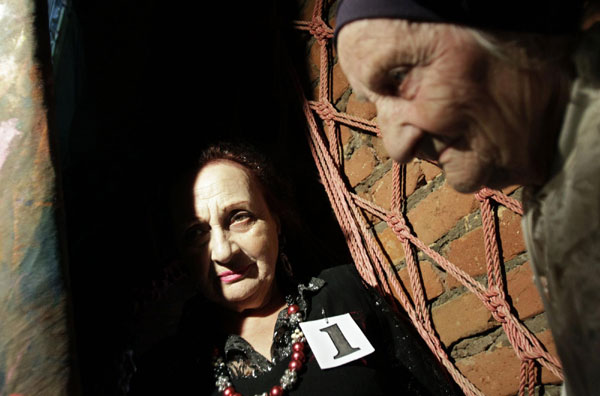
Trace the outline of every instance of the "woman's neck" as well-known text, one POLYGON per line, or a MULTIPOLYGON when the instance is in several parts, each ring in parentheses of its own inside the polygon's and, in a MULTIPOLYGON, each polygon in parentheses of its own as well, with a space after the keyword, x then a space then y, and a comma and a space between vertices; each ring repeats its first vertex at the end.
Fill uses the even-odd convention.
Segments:
POLYGON ((271 348, 274 328, 279 312, 285 307, 286 303, 284 298, 277 288, 275 288, 268 303, 262 307, 255 309, 250 309, 239 312, 224 310, 222 315, 223 323, 223 329, 230 334, 237 334, 246 340, 254 349, 265 357, 270 361, 271 359, 271 348))

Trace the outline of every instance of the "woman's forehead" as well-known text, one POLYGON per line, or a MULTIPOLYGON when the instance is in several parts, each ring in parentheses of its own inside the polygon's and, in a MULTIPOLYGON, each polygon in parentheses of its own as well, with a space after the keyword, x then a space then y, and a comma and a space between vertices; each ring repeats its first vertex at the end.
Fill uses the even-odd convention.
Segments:
POLYGON ((246 168, 234 162, 226 160, 214 161, 203 167, 197 176, 193 187, 195 200, 234 199, 237 197, 246 197, 257 194, 257 190, 254 179, 246 168))
MULTIPOLYGON (((358 42, 364 43, 367 45, 374 45, 383 42, 394 42, 397 44, 407 43, 416 37, 422 35, 428 31, 435 30, 435 24, 410 22, 405 20, 397 19, 365 19, 350 23, 341 30, 339 42, 340 45, 349 44, 354 44, 358 42)), ((375 45, 372 49, 378 49, 375 45)))
POLYGON ((399 19, 365 19, 363 20, 355 21, 347 25, 340 31, 339 44, 338 46, 345 47, 346 52, 354 52, 353 45, 360 43, 374 51, 378 50, 381 44, 388 45, 393 45, 398 48, 414 49, 418 46, 437 46, 439 43, 449 39, 457 39, 456 33, 462 31, 469 30, 460 26, 443 23, 421 22, 415 22, 399 19))
POLYGON ((385 61, 393 61, 397 63, 415 64, 418 60, 419 54, 430 52, 437 44, 439 27, 428 24, 420 24, 412 23, 402 20, 378 19, 354 21, 342 29, 339 40, 339 50, 343 65, 362 68, 368 68, 385 61), (354 65, 348 65, 348 63, 354 63, 354 65))

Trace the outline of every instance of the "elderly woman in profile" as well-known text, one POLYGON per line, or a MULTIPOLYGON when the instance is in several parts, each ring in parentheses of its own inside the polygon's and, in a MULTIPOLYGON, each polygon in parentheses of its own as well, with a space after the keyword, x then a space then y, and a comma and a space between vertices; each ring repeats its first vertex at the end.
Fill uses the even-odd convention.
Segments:
POLYGON ((323 271, 317 277, 302 279, 294 274, 309 264, 301 261, 302 250, 309 251, 312 247, 301 243, 296 252, 288 249, 292 238, 306 241, 297 232, 282 180, 275 175, 272 167, 250 148, 238 145, 220 144, 207 149, 186 184, 183 204, 176 209, 176 234, 182 258, 198 290, 199 294, 186 305, 178 338, 156 353, 152 364, 141 366, 135 394, 187 394, 232 396, 237 395, 389 395, 457 395, 461 393, 405 317, 397 316, 379 296, 366 289, 352 266, 338 266, 323 271), (347 323, 335 318, 345 314, 373 348, 374 352, 348 330, 347 323), (328 352, 332 361, 340 358, 345 363, 325 370, 317 355, 327 357, 328 352), (318 324, 314 343, 302 325, 318 324))
POLYGON ((473 192, 484 186, 498 188, 519 184, 526 186, 524 200, 526 212, 523 225, 526 242, 566 376, 568 395, 595 395, 600 387, 600 239, 600 52, 600 26, 588 22, 581 33, 582 17, 598 11, 598 2, 565 0, 513 2, 398 0, 342 0, 337 13, 336 40, 340 63, 356 94, 375 104, 384 144, 394 160, 405 162, 416 156, 437 162, 444 170, 447 182, 460 192, 473 192))

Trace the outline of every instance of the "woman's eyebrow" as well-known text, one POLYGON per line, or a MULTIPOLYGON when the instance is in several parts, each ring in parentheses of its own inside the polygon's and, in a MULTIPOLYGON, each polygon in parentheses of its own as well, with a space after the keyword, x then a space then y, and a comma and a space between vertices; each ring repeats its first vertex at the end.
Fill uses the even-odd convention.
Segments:
POLYGON ((239 200, 241 201, 237 201, 224 205, 220 211, 220 215, 218 216, 229 216, 233 210, 238 209, 246 209, 246 210, 250 209, 250 201, 248 200, 239 200))
MULTIPOLYGON (((219 211, 224 214, 228 213, 232 209, 241 207, 245 206, 249 206, 250 200, 242 200, 240 201, 236 201, 225 205, 225 206, 219 211)), ((196 215, 192 218, 191 218, 184 223, 184 231, 194 226, 210 223, 206 219, 202 219, 196 215)))
POLYGON ((229 211, 230 209, 242 206, 249 206, 250 201, 246 200, 240 200, 242 201, 237 201, 227 204, 224 208, 223 206, 223 211, 229 211))

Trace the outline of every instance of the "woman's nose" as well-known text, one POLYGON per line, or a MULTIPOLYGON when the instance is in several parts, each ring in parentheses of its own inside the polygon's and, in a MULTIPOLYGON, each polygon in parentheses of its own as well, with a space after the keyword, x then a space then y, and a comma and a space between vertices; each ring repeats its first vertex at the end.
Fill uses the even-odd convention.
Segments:
POLYGON ((401 163, 407 163, 414 157, 416 148, 424 134, 422 130, 412 125, 406 123, 401 113, 400 104, 395 102, 391 103, 390 102, 377 106, 377 123, 381 131, 384 146, 391 158, 401 163))
POLYGON ((220 229, 213 229, 211 233, 210 247, 211 251, 211 260, 215 262, 222 263, 226 263, 230 261, 233 255, 235 250, 234 246, 234 242, 230 240, 229 235, 220 229))

